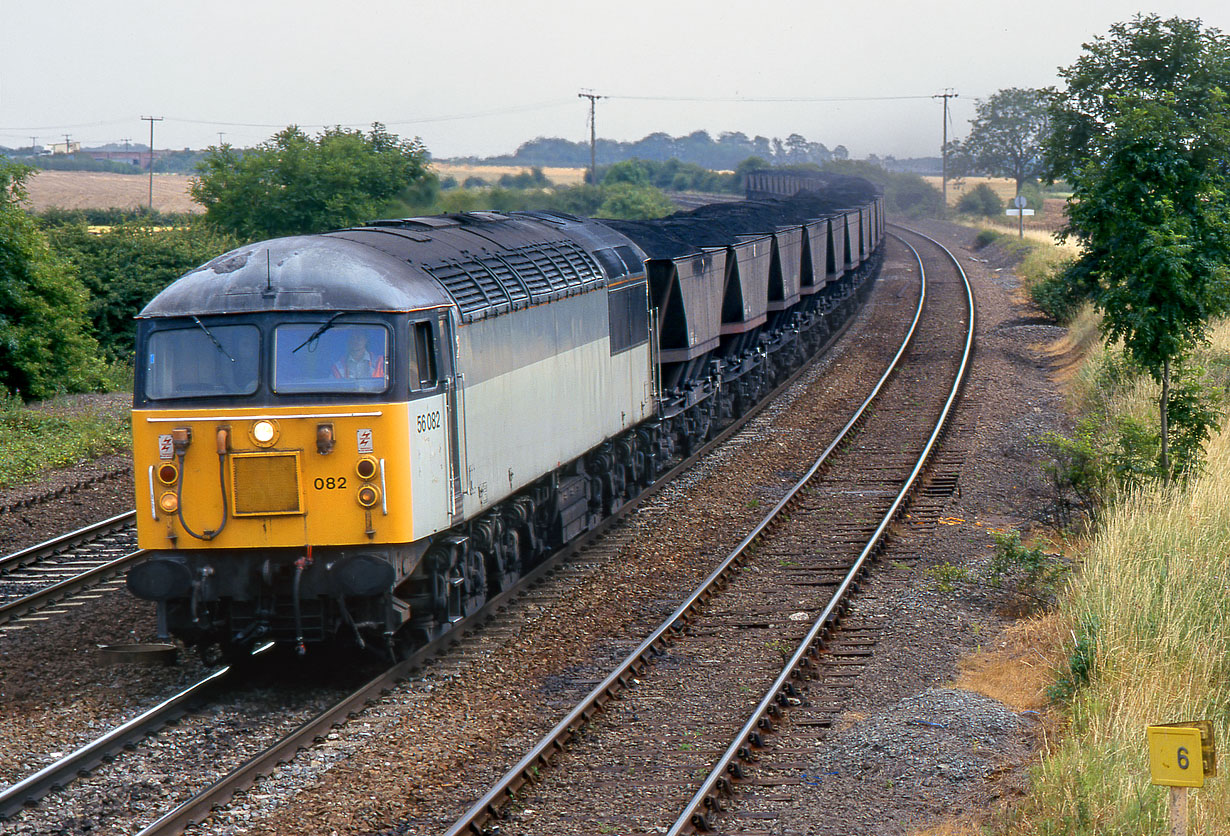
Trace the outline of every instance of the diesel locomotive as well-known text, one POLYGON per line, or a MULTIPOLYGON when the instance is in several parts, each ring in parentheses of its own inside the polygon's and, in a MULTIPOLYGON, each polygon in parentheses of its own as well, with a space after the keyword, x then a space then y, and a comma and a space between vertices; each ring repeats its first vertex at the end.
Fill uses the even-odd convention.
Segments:
MULTIPOLYGON (((379 221, 357 228, 259 242, 228 252, 173 282, 139 314, 133 424, 138 537, 149 557, 127 574, 132 593, 157 603, 160 633, 237 654, 267 639, 298 647, 341 640, 391 653, 439 636, 566 542, 587 531, 654 480, 668 461, 702 443, 715 426, 735 418, 813 352, 852 309, 876 266, 883 222, 883 202, 872 185, 857 178, 829 177, 817 193, 712 206, 653 222, 602 221, 549 212, 485 212, 379 221)), ((748 184, 770 190, 779 184, 763 179, 748 184)))

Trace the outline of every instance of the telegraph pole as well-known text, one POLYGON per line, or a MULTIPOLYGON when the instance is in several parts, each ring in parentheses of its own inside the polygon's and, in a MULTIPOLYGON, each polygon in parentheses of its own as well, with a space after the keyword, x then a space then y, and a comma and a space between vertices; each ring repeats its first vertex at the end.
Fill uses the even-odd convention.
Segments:
POLYGON ((164 117, 148 117, 142 116, 141 120, 150 122, 149 158, 149 207, 152 212, 152 206, 154 150, 154 123, 157 121, 163 121, 164 117))
POLYGON ((591 176, 591 183, 596 186, 597 185, 596 172, 596 132, 595 115, 596 101, 604 97, 590 91, 577 93, 579 98, 586 98, 590 100, 590 120, 591 134, 590 142, 591 148, 591 164, 590 168, 591 176))
POLYGON ((960 96, 951 88, 946 88, 943 93, 935 95, 931 98, 942 98, 944 103, 943 112, 943 136, 941 152, 942 160, 942 193, 943 197, 942 210, 946 215, 948 206, 947 201, 947 135, 949 99, 960 96))

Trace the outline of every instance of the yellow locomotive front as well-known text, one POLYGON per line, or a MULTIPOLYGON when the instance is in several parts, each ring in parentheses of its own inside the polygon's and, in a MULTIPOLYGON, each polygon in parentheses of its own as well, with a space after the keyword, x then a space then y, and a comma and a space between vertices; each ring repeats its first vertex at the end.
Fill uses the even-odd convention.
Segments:
POLYGON ((411 585, 406 583, 434 534, 452 523, 447 384, 438 349, 450 324, 443 298, 421 298, 373 300, 356 292, 354 276, 308 276, 313 294, 303 293, 305 279, 260 263, 257 278, 212 262, 168 288, 147 307, 139 321, 132 426, 138 537, 149 558, 128 573, 128 588, 139 597, 158 602, 160 633, 238 653, 265 639, 305 646, 338 638, 384 647, 410 615, 411 585), (332 281, 347 285, 334 293, 349 309, 322 308, 332 281))

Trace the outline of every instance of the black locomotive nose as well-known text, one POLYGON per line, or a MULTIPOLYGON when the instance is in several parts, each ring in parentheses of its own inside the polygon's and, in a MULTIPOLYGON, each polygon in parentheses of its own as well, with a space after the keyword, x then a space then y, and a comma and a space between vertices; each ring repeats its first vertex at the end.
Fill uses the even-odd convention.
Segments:
POLYGON ((126 585, 130 592, 142 599, 158 601, 187 596, 191 590, 192 580, 191 571, 185 564, 170 558, 152 558, 147 561, 130 569, 126 576, 126 585))

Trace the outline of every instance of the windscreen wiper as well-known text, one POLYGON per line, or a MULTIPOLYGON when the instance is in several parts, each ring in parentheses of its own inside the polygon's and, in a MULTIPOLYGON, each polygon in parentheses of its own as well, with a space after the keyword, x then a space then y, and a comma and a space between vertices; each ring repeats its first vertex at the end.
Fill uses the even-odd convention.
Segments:
POLYGON ((219 352, 223 354, 233 363, 237 361, 228 353, 215 336, 200 320, 197 316, 191 316, 194 323, 207 335, 219 352))
POLYGON ((321 335, 333 326, 334 321, 346 313, 345 311, 335 314, 317 329, 301 344, 291 351, 296 353, 301 349, 318 339, 321 335))

